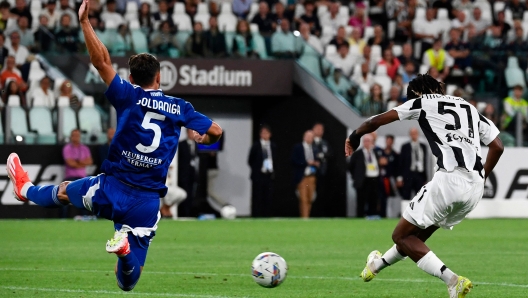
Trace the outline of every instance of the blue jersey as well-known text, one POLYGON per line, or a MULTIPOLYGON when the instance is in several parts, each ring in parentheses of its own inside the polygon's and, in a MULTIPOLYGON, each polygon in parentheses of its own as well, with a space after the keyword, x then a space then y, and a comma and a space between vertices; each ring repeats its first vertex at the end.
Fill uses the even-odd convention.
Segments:
POLYGON ((177 149, 181 128, 183 126, 194 130, 201 134, 205 134, 212 124, 212 120, 200 113, 195 111, 191 104, 179 98, 167 96, 160 90, 145 90, 122 79, 116 74, 105 94, 117 111, 117 126, 115 135, 110 145, 108 158, 102 163, 102 171, 108 175, 113 176, 125 183, 135 187, 159 192, 162 197, 166 195, 167 189, 165 183, 168 169, 177 149))

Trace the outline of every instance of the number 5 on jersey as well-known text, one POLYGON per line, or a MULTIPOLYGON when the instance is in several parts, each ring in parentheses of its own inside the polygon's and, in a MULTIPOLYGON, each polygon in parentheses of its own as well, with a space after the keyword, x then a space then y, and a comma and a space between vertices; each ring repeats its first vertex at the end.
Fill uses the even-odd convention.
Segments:
POLYGON ((159 125, 150 121, 153 119, 163 121, 164 121, 167 116, 152 112, 147 112, 145 115, 141 125, 145 129, 154 131, 154 137, 151 145, 147 146, 140 143, 135 146, 137 150, 143 153, 151 153, 156 150, 159 146, 161 138, 161 129, 159 125))

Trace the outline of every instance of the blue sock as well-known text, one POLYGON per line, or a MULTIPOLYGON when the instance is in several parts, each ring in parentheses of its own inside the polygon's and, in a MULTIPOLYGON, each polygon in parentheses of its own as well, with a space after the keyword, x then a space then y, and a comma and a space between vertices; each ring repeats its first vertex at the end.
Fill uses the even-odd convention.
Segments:
POLYGON ((59 187, 58 185, 51 185, 47 186, 30 186, 27 191, 26 197, 31 201, 40 206, 48 208, 54 208, 63 207, 64 205, 59 201, 57 196, 59 187))
POLYGON ((141 272, 140 267, 140 263, 135 255, 132 251, 124 257, 118 257, 117 273, 116 274, 117 281, 120 288, 125 291, 129 291, 133 289, 138 281, 140 277, 141 272))

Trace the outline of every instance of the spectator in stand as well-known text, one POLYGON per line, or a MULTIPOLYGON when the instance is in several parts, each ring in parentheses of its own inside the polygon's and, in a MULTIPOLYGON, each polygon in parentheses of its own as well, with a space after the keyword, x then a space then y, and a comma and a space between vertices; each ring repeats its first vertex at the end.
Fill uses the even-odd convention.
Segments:
POLYGON ((4 45, 5 43, 5 35, 2 33, 0 33, 0 69, 3 69, 4 67, 5 60, 8 56, 9 51, 8 50, 4 45))
POLYGON ((69 143, 64 146, 62 153, 65 163, 65 170, 64 181, 72 181, 84 178, 87 174, 85 168, 93 164, 93 162, 90 150, 87 146, 81 143, 81 131, 78 129, 74 129, 71 133, 69 143))
POLYGON ((436 68, 440 74, 441 80, 445 82, 445 79, 449 74, 450 69, 453 65, 454 62, 452 57, 448 53, 447 51, 442 48, 442 39, 436 39, 433 44, 433 47, 429 49, 424 53, 423 60, 422 64, 428 66, 432 68, 436 68))
POLYGON ((371 46, 376 45, 380 46, 382 50, 384 50, 388 48, 390 44, 388 39, 385 35, 383 29, 381 25, 376 25, 374 28, 374 36, 368 39, 367 45, 371 46))
POLYGON ((513 54, 517 56, 525 55, 528 51, 528 44, 525 39, 524 36, 524 32, 522 26, 516 26, 515 29, 515 35, 514 39, 508 46, 508 50, 513 54))
POLYGON ((163 21, 159 24, 159 28, 151 37, 151 41, 149 45, 149 50, 158 55, 165 56, 177 56, 178 54, 179 45, 174 33, 174 27, 171 26, 169 21, 163 21))
POLYGON ((0 2, 0 30, 4 31, 7 27, 9 19, 13 18, 16 19, 16 15, 10 13, 10 6, 9 2, 5 1, 1 1, 3 2, 0 2))
POLYGON ((26 17, 28 21, 29 27, 31 27, 33 19, 30 10, 28 6, 28 3, 26 3, 26 0, 16 0, 15 3, 15 7, 10 10, 11 13, 18 16, 19 18, 22 17, 26 17))
POLYGON ((17 67, 22 69, 24 64, 25 65, 27 61, 29 54, 29 53, 28 49, 24 46, 20 44, 20 33, 17 31, 15 31, 10 34, 11 45, 12 46, 8 47, 9 55, 11 55, 15 57, 17 67))
POLYGON ((359 29, 361 37, 363 37, 365 28, 371 26, 371 22, 369 18, 365 13, 365 5, 361 2, 360 2, 356 4, 356 9, 353 16, 349 19, 348 24, 348 25, 359 29))
POLYGON ((153 16, 151 12, 151 8, 149 3, 145 2, 142 2, 140 6, 138 13, 138 22, 139 20, 141 30, 147 35, 151 33, 154 27, 153 16))
POLYGON ((332 63, 335 68, 340 68, 345 76, 349 77, 354 66, 358 62, 355 56, 349 54, 349 47, 348 43, 344 43, 338 48, 336 53, 327 57, 328 61, 332 63))
POLYGON ((23 16, 22 16, 18 18, 16 26, 12 26, 5 30, 5 34, 9 35, 13 32, 17 30, 20 35, 20 44, 31 50, 34 44, 34 38, 33 33, 29 27, 28 26, 28 21, 27 17, 23 16))
POLYGON ((455 10, 455 13, 456 17, 451 22, 451 28, 454 29, 462 30, 463 31, 467 29, 471 24, 468 16, 466 16, 464 11, 460 10, 455 10))
POLYGON ((409 39, 412 38, 412 23, 415 18, 417 4, 417 0, 409 0, 407 3, 403 2, 396 2, 400 4, 399 5, 394 14, 397 24, 396 23, 395 42, 398 43, 403 43, 408 42, 409 39))
POLYGON ((285 18, 289 20, 290 24, 293 20, 293 12, 290 10, 285 10, 284 4, 282 2, 278 2, 274 5, 275 9, 275 14, 272 15, 275 23, 280 26, 280 21, 285 18))
POLYGON ((356 212, 356 216, 361 218, 365 216, 365 215, 370 216, 378 214, 380 179, 380 174, 378 157, 374 150, 374 142, 372 134, 365 134, 362 139, 362 148, 354 152, 351 157, 348 169, 352 176, 353 180, 353 185, 357 193, 356 212))
POLYGON ((340 2, 331 2, 326 13, 322 15, 320 20, 321 26, 329 26, 333 28, 333 29, 335 33, 338 29, 338 28, 346 26, 348 20, 341 15, 339 13, 340 6, 340 2))
POLYGON ((105 24, 109 28, 110 24, 114 24, 115 27, 126 22, 123 16, 117 12, 116 7, 117 7, 116 0, 107 0, 106 5, 107 10, 102 13, 101 14, 101 19, 105 24))
POLYGON ((435 79, 440 82, 444 82, 444 78, 441 75, 441 74, 436 67, 430 67, 427 72, 429 75, 435 79))
POLYGON ((56 101, 55 96, 53 92, 50 88, 51 84, 51 81, 49 77, 45 76, 45 77, 41 79, 38 87, 34 89, 32 93, 28 97, 31 103, 31 107, 38 106, 43 106, 52 109, 56 107, 56 101))
POLYGON ((313 144, 314 138, 314 134, 312 130, 307 130, 303 136, 303 142, 295 145, 293 149, 292 158, 292 164, 294 168, 294 184, 298 193, 299 201, 300 216, 303 218, 309 218, 312 204, 312 202, 315 198, 316 184, 316 176, 319 169, 320 163, 317 157, 317 153, 313 144))
POLYGON ((420 19, 413 21, 413 26, 412 24, 415 39, 420 40, 421 44, 422 53, 431 48, 434 41, 436 39, 441 35, 440 28, 434 18, 435 16, 435 10, 429 7, 426 11, 426 20, 420 20, 420 19))
POLYGON ((274 56, 278 58, 294 58, 296 55, 296 38, 290 30, 290 25, 288 19, 283 19, 280 24, 281 30, 274 33, 271 38, 271 49, 274 56))
MULTIPOLYGON (((90 15, 89 17, 89 21, 96 34, 101 41, 104 45, 110 44, 113 40, 113 35, 111 40, 109 43, 107 35, 104 33, 105 29, 104 27, 104 23, 101 22, 99 18, 94 15, 90 15)), ((79 36, 80 40, 81 47, 85 47, 85 43, 84 34, 80 34, 79 36)))
POLYGON ((412 199, 411 192, 417 193, 426 182, 427 174, 427 150, 425 145, 419 141, 419 131, 415 128, 411 128, 409 133, 411 138, 410 142, 403 144, 401 148, 400 155, 399 176, 398 174, 397 181, 398 187, 402 188, 402 195, 403 199, 408 200, 412 199))
POLYGON ((474 3, 470 0, 459 0, 454 2, 454 8, 458 10, 465 10, 470 11, 474 9, 475 7, 474 3))
POLYGON ((379 25, 380 26, 386 31, 388 27, 388 20, 386 6, 386 0, 369 0, 369 18, 371 21, 373 26, 379 25))
POLYGON ((501 27, 497 26, 491 26, 491 35, 486 35, 486 36, 483 43, 485 47, 492 49, 498 49, 496 50, 502 49, 505 45, 505 44, 502 32, 501 27))
POLYGON ((326 81, 331 90, 339 94, 345 98, 350 98, 348 97, 352 95, 350 88, 351 88, 350 84, 343 75, 342 70, 339 68, 335 68, 333 74, 333 75, 327 77, 326 81))
POLYGON ((79 47, 79 32, 78 28, 72 26, 71 19, 69 14, 63 14, 60 21, 61 24, 60 29, 55 35, 58 46, 64 51, 68 52, 73 53, 77 52, 79 47))
POLYGON ((205 43, 203 33, 203 27, 201 22, 195 22, 193 27, 194 31, 188 38, 185 45, 186 56, 193 58, 201 58, 205 57, 205 43))
POLYGON ((60 89, 59 97, 68 97, 70 102, 70 107, 76 110, 80 109, 81 105, 79 98, 73 92, 73 88, 72 83, 68 80, 66 80, 61 84, 60 89))
POLYGON ((337 46, 336 47, 336 49, 340 47, 342 44, 347 43, 348 45, 348 42, 346 38, 346 32, 344 27, 342 26, 338 28, 336 36, 331 40, 329 44, 337 46))
POLYGON ((49 29, 48 24, 49 21, 47 16, 42 13, 39 17, 39 25, 33 36, 35 42, 33 50, 37 53, 45 53, 51 50, 54 43, 55 37, 52 31, 49 29))
POLYGON ((392 49, 388 48, 386 48, 383 52, 383 56, 378 65, 385 65, 387 69, 387 74, 393 81, 395 78, 397 73, 400 66, 400 61, 395 57, 394 56, 392 52, 392 49))
POLYGON ((414 64, 414 69, 417 70, 421 64, 421 62, 416 59, 413 54, 413 47, 411 43, 404 43, 402 47, 402 53, 398 58, 398 59, 402 65, 406 65, 409 61, 410 62, 414 64))
POLYGON ((514 21, 517 20, 523 20, 523 16, 525 11, 526 11, 526 7, 525 4, 520 2, 520 0, 509 0, 511 1, 507 2, 506 7, 510 9, 512 13, 512 18, 514 21))
POLYGON ((455 18, 454 10, 453 8, 452 1, 450 0, 438 0, 434 2, 432 7, 436 10, 440 9, 438 8, 443 8, 447 9, 449 18, 451 20, 455 18))
POLYGON ((217 18, 215 16, 211 16, 209 20, 209 31, 204 32, 205 52, 205 57, 213 57, 218 58, 227 56, 227 52, 225 39, 225 35, 219 31, 218 26, 217 18))
POLYGON ((174 28, 175 26, 174 22, 171 15, 168 11, 168 5, 166 0, 160 0, 158 4, 158 12, 157 12, 152 15, 152 19, 153 27, 158 29, 162 22, 168 22, 171 28, 174 28))
POLYGON ((46 16, 48 20, 47 26, 49 30, 54 30, 55 26, 58 24, 60 16, 58 12, 56 10, 56 1, 54 0, 49 0, 45 6, 45 8, 41 11, 41 15, 46 16))
POLYGON ((361 71, 358 73, 354 73, 352 79, 354 81, 360 86, 364 85, 365 86, 369 88, 366 90, 362 90, 366 93, 368 93, 371 88, 374 84, 375 83, 374 78, 372 74, 369 69, 369 64, 367 63, 362 63, 361 66, 361 71))
POLYGON ((388 111, 402 104, 403 100, 403 99, 401 95, 401 89, 398 85, 394 85, 390 87, 389 98, 387 101, 386 108, 385 110, 388 111))
POLYGON ((309 24, 311 33, 319 37, 321 34, 321 27, 319 19, 316 13, 315 12, 315 6, 314 2, 311 1, 313 0, 306 0, 304 3, 305 13, 301 16, 297 22, 297 26, 299 29, 301 21, 309 24))
POLYGON ((382 113, 384 109, 385 102, 383 98, 383 93, 381 85, 376 83, 371 86, 369 97, 365 98, 359 109, 361 112, 362 116, 367 117, 373 116, 382 113))
POLYGON ((501 119, 501 129, 509 132, 515 135, 516 125, 516 121, 513 120, 520 114, 522 118, 523 127, 526 127, 528 118, 528 101, 523 98, 523 94, 524 90, 523 86, 518 85, 513 87, 513 91, 511 96, 506 97, 503 101, 503 113, 501 119))
POLYGON ((247 20, 239 20, 237 24, 236 33, 233 43, 233 48, 232 52, 236 57, 253 58, 259 58, 258 54, 255 50, 255 46, 253 38, 249 30, 249 26, 247 20))
POLYGON ((370 57, 371 55, 371 47, 368 45, 366 45, 363 49, 363 56, 359 59, 361 64, 366 63, 369 65, 369 70, 370 72, 374 72, 375 69, 378 61, 376 61, 370 57))
POLYGON ((505 12, 503 11, 501 11, 497 13, 497 17, 495 21, 493 22, 493 26, 498 27, 500 28, 501 32, 501 36, 504 41, 506 41, 508 32, 511 28, 511 24, 510 26, 505 20, 505 12))
POLYGON ((247 16, 250 10, 251 4, 252 4, 252 0, 233 0, 232 8, 233 12, 238 18, 242 19, 246 19, 247 16))
POLYGON ((488 103, 485 108, 482 114, 485 117, 491 121, 496 125, 497 125, 498 127, 499 123, 497 115, 495 108, 493 104, 488 103))
POLYGON ((6 58, 6 63, 5 61, 6 66, 4 70, 0 73, 0 82, 2 86, 5 86, 7 80, 12 80, 17 82, 17 83, 23 91, 27 91, 27 85, 22 78, 22 75, 20 71, 16 67, 16 61, 14 56, 10 55, 6 58))
POLYGON ((7 80, 7 84, 2 92, 2 100, 5 106, 8 102, 9 96, 14 95, 19 96, 20 100, 20 105, 25 108, 29 108, 28 107, 24 93, 21 89, 21 87, 17 80, 11 79, 7 80))
POLYGON ((301 38, 305 41, 304 42, 311 46, 314 49, 320 54, 323 54, 323 47, 319 39, 315 36, 311 34, 309 25, 306 23, 302 23, 300 29, 299 28, 301 38))
POLYGON ((468 44, 461 40, 461 31, 456 29, 450 29, 450 35, 451 41, 445 46, 445 50, 446 50, 450 57, 454 58, 453 70, 457 69, 465 72, 467 68, 471 66, 471 58, 468 44))
POLYGON ((122 23, 118 27, 117 33, 113 38, 112 42, 110 43, 111 47, 111 54, 114 56, 124 57, 125 56, 129 56, 133 48, 132 39, 130 32, 126 23, 122 23))
POLYGON ((413 79, 417 77, 415 65, 412 61, 408 61, 405 65, 404 67, 404 71, 402 73, 402 83, 405 84, 409 84, 413 79))
POLYGON ((360 55, 364 54, 363 53, 363 50, 366 44, 365 40, 361 38, 361 34, 358 28, 353 28, 349 40, 348 38, 348 42, 350 46, 351 52, 356 52, 360 55), (351 49, 356 48, 353 50, 351 49))
POLYGON ((124 14, 126 11, 126 7, 128 2, 135 2, 139 8, 140 4, 140 0, 116 0, 116 5, 117 3, 116 9, 118 13, 124 14))
POLYGON ((268 37, 268 38, 272 35, 275 30, 277 24, 276 24, 272 15, 269 11, 268 3, 262 0, 259 4, 259 11, 253 18, 250 22, 258 25, 260 34, 264 37, 268 37))
POLYGON ((60 0, 59 4, 60 4, 58 8, 56 8, 57 17, 56 19, 57 21, 56 26, 60 25, 60 23, 62 19, 62 15, 67 14, 70 16, 70 20, 72 28, 73 27, 77 27, 79 26, 78 21, 78 16, 76 12, 77 11, 70 7, 70 3, 69 0, 60 0))
POLYGON ((98 171, 100 174, 102 170, 101 168, 103 161, 107 159, 109 154, 109 148, 112 141, 115 135, 115 128, 111 127, 110 126, 107 130, 107 142, 99 146, 99 156, 97 164, 98 171))
POLYGON ((476 6, 473 10, 473 17, 470 21, 470 27, 472 27, 475 31, 475 35, 478 36, 484 35, 491 24, 490 20, 483 19, 482 16, 482 12, 480 8, 476 6))

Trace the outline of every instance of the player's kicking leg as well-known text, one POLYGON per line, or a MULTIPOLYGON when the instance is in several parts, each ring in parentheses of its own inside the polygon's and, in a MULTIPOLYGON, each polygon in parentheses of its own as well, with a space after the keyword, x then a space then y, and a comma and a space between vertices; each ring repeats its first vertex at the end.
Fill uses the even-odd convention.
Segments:
MULTIPOLYGON (((19 157, 16 153, 12 153, 8 158, 7 163, 7 173, 13 185, 15 198, 24 202, 31 201, 40 206, 48 208, 61 207, 65 205, 71 204, 80 209, 86 209, 81 194, 81 188, 87 179, 93 180, 93 183, 97 183, 96 179, 86 178, 71 182, 65 181, 59 185, 37 186, 33 185, 22 165, 19 157)), ((107 252, 114 253, 118 256, 118 263, 116 266, 116 277, 120 288, 126 291, 132 290, 139 279, 143 267, 138 260, 130 246, 126 233, 116 232, 113 237, 107 244, 107 252)), ((92 196, 96 196, 95 192, 92 196)))

